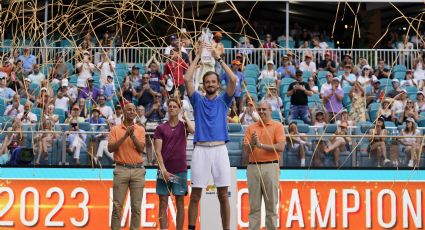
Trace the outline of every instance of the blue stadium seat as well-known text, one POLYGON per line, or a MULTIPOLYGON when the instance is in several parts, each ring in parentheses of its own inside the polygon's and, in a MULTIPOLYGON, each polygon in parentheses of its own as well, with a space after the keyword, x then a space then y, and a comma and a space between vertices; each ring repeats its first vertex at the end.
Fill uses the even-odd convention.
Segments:
POLYGON ((404 65, 395 65, 392 70, 393 73, 398 72, 405 72, 407 71, 407 67, 404 65))
POLYGON ((58 115, 59 121, 60 123, 64 123, 66 116, 66 114, 64 110, 60 108, 55 108, 54 114, 58 115))
POLYGON ((317 76, 319 80, 322 79, 326 79, 327 71, 318 71, 317 76))
POLYGON ((400 81, 405 79, 406 72, 402 71, 398 72, 394 72, 393 75, 394 73, 394 78, 399 80, 400 81))
POLYGON ((230 141, 226 143, 228 150, 229 158, 231 166, 241 166, 242 160, 242 154, 243 148, 242 150, 243 132, 242 127, 240 124, 234 123, 229 123, 228 126, 229 137, 230 141))
POLYGON ((291 78, 283 78, 281 81, 281 85, 288 85, 295 81, 295 79, 291 78))

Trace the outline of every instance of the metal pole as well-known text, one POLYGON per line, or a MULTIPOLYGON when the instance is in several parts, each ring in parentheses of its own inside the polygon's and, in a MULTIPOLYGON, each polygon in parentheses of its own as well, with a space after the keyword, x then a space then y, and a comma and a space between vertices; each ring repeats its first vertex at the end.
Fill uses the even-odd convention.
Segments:
POLYGON ((286 46, 288 50, 289 48, 289 1, 290 0, 286 1, 286 9, 285 13, 286 17, 286 46))

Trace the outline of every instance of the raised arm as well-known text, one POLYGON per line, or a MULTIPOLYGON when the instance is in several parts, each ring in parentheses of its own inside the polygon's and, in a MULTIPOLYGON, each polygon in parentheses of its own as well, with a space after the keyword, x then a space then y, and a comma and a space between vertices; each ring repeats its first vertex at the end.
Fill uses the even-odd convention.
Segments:
POLYGON ((200 59, 201 51, 201 47, 198 47, 198 51, 195 58, 190 65, 184 77, 185 84, 185 88, 186 88, 188 96, 190 97, 194 94, 195 90, 195 88, 193 82, 193 76, 196 69, 198 63, 200 59))

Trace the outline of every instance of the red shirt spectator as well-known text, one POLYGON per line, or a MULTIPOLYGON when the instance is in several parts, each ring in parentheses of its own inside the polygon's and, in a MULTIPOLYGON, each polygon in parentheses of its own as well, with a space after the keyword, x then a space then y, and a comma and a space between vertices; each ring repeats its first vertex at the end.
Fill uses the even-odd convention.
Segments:
POLYGON ((187 63, 180 57, 179 57, 177 53, 173 53, 176 55, 173 55, 171 59, 165 64, 164 73, 168 80, 169 75, 171 75, 173 79, 174 86, 179 86, 184 84, 184 74, 186 70, 188 67, 187 63))

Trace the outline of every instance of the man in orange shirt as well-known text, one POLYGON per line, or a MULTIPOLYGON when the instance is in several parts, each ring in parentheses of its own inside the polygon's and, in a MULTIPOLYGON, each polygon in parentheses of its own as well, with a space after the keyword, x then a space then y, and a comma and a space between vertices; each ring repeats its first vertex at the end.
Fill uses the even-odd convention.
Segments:
POLYGON ((143 196, 143 192, 145 185, 145 176, 146 172, 143 163, 143 158, 142 154, 145 146, 145 131, 143 127, 133 123, 136 116, 136 107, 131 103, 124 106, 124 120, 122 124, 113 127, 110 132, 109 137, 108 152, 114 152, 114 159, 116 166, 114 170, 113 189, 113 205, 111 229, 116 230, 121 229, 121 214, 123 205, 128 189, 130 190, 131 208, 131 217, 130 230, 140 230, 141 218, 141 207, 143 196))
POLYGON ((278 202, 279 184, 279 174, 280 170, 279 163, 280 155, 283 151, 285 147, 285 135, 283 125, 279 122, 272 120, 271 116, 272 110, 271 105, 264 101, 259 103, 257 108, 260 118, 258 122, 248 126, 245 135, 243 149, 244 147, 244 158, 249 157, 249 164, 247 167, 247 178, 249 197, 250 208, 249 217, 249 229, 258 230, 261 225, 261 208, 262 196, 264 198, 266 213, 266 229, 270 230, 277 229, 277 214, 276 207, 278 202))

